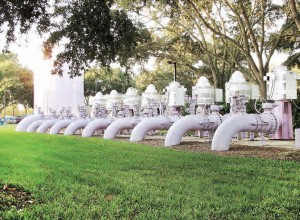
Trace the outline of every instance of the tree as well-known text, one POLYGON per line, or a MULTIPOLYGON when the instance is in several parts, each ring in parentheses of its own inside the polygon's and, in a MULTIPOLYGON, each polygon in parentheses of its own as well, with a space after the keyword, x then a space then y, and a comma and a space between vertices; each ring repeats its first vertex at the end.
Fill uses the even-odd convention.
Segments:
MULTIPOLYGON (((163 93, 163 89, 167 86, 172 82, 174 77, 173 72, 173 66, 167 64, 166 60, 164 60, 156 65, 155 69, 152 71, 143 70, 141 73, 134 78, 136 87, 140 92, 144 92, 144 91, 149 84, 153 84, 156 88, 159 93, 163 93)), ((195 75, 188 67, 179 65, 178 68, 176 81, 177 81, 186 88, 188 89, 188 94, 191 95, 192 88, 196 83, 199 77, 199 75, 195 75)))
MULTIPOLYGON (((189 58, 186 54, 182 54, 182 51, 193 51, 187 50, 188 46, 182 39, 186 38, 199 49, 198 53, 191 52, 208 67, 216 87, 224 83, 224 79, 228 79, 230 75, 234 70, 241 70, 249 80, 260 85, 261 96, 265 96, 266 87, 262 77, 269 71, 269 64, 274 52, 280 48, 287 38, 291 38, 291 28, 295 23, 287 9, 286 5, 278 5, 271 1, 266 1, 262 0, 256 1, 244 1, 238 0, 234 1, 224 0, 202 1, 194 1, 190 0, 184 1, 175 0, 155 1, 147 0, 145 1, 137 1, 141 3, 135 7, 137 13, 142 10, 144 10, 141 16, 147 17, 150 21, 155 21, 158 25, 154 27, 155 31, 152 32, 159 41, 170 42, 164 38, 171 39, 169 33, 171 33, 181 39, 180 43, 181 47, 173 48, 167 52, 160 52, 164 49, 158 42, 158 48, 163 48, 162 50, 158 50, 158 54, 164 56, 173 56, 178 53, 178 61, 182 60, 185 62, 184 57, 189 58), (168 22, 164 22, 167 18, 168 22), (184 50, 180 49, 183 46, 184 50), (148 10, 145 11, 146 6, 148 10)), ((124 0, 123 3, 131 8, 137 3, 124 0)), ((295 40, 289 42, 295 45, 295 40)), ((193 69, 195 65, 188 65, 193 69)), ((296 35, 293 33, 292 38, 296 35)))
POLYGON ((51 56, 53 47, 58 44, 64 44, 64 50, 58 54, 54 64, 53 74, 62 74, 62 68, 64 64, 69 64, 69 73, 71 77, 80 75, 89 67, 91 63, 97 63, 107 67, 112 62, 119 62, 121 66, 129 66, 135 59, 139 59, 139 56, 135 54, 139 45, 149 39, 148 33, 140 23, 134 23, 130 20, 125 11, 115 5, 113 0, 86 0, 82 1, 72 0, 57 0, 52 4, 48 4, 46 0, 40 0, 18 1, 8 0, 10 1, 1 3, 3 7, 0 11, 0 24, 2 31, 7 21, 9 27, 7 34, 7 42, 14 41, 14 30, 20 22, 21 33, 26 32, 30 27, 32 23, 37 24, 37 28, 40 33, 50 33, 44 44, 44 51, 46 58, 51 56))
POLYGON ((23 104, 26 108, 33 107, 33 75, 31 71, 25 68, 21 67, 17 60, 16 56, 12 54, 0 54, 0 113, 8 106, 18 104, 23 104))
POLYGON ((298 28, 299 31, 300 29, 300 3, 298 0, 297 2, 294 0, 289 0, 287 1, 289 6, 289 7, 291 11, 292 16, 295 20, 295 22, 298 28))
POLYGON ((0 23, 1 31, 6 30, 6 37, 7 47, 10 42, 15 41, 15 32, 18 27, 21 33, 26 33, 30 28, 33 23, 38 22, 41 24, 45 25, 45 22, 50 18, 46 10, 49 6, 47 0, 29 0, 25 1, 9 0, 4 1, 0 1, 0 23))
POLYGON ((104 94, 109 94, 112 90, 116 90, 121 93, 125 93, 127 89, 128 88, 133 86, 133 82, 132 77, 128 73, 123 71, 119 68, 103 68, 97 67, 99 68, 93 68, 88 70, 84 75, 84 90, 85 102, 88 106, 88 101, 90 97, 95 95, 99 91, 103 93, 104 94))

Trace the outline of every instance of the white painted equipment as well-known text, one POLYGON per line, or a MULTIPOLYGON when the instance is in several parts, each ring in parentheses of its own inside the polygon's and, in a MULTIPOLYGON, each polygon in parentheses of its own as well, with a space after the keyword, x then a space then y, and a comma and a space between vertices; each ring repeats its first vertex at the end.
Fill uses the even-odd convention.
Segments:
POLYGON ((162 115, 154 117, 148 118, 143 119, 140 123, 139 122, 132 131, 130 138, 130 141, 142 141, 147 133, 148 132, 152 130, 156 130, 169 129, 173 123, 179 119, 180 119, 180 108, 184 106, 185 102, 185 98, 186 88, 185 88, 178 83, 179 82, 174 81, 169 84, 170 85, 166 87, 166 94, 167 100, 166 105, 170 108, 168 112, 167 111, 168 116, 164 116, 162 115))
POLYGON ((230 105, 230 113, 246 113, 246 103, 251 99, 259 99, 259 89, 258 85, 254 85, 248 82, 246 82, 246 80, 241 72, 237 71, 232 74, 232 75, 229 81, 230 82, 225 83, 225 90, 226 102, 231 104, 230 105))
POLYGON ((267 84, 267 93, 268 99, 275 100, 278 106, 274 110, 274 112, 279 119, 282 123, 278 130, 273 137, 275 139, 294 139, 293 131, 292 116, 291 99, 297 99, 297 79, 299 79, 298 75, 288 70, 286 66, 279 66, 265 76, 264 79, 267 84))
MULTIPOLYGON (((136 125, 146 117, 150 117, 157 116, 158 113, 157 110, 160 107, 161 97, 157 92, 154 85, 150 84, 151 85, 148 85, 145 91, 142 95, 142 109, 143 115, 141 116, 134 114, 133 117, 129 117, 117 119, 108 126, 104 133, 104 138, 107 139, 111 139, 115 138, 117 134, 121 131, 126 129, 129 130, 133 129, 136 125)), ((138 104, 139 99, 136 97, 137 93, 136 89, 133 94, 135 98, 131 101, 131 105, 136 104, 134 105, 138 104)), ((124 100, 124 105, 126 102, 130 105, 130 102, 124 100)), ((134 91, 129 91, 132 92, 134 91)))
POLYGON ((246 102, 248 102, 249 99, 259 99, 259 89, 258 85, 254 85, 248 82, 246 82, 246 80, 241 72, 237 71, 233 73, 229 81, 230 82, 225 83, 225 90, 226 102, 229 103, 230 103, 230 97, 240 96, 244 96, 246 98, 246 102))
POLYGON ((203 76, 201 76, 198 80, 197 84, 196 85, 192 87, 192 97, 196 99, 196 104, 199 105, 212 105, 216 102, 222 102, 223 100, 223 94, 222 89, 216 89, 212 86, 210 84, 207 78, 203 76))
POLYGON ((260 132, 266 134, 274 134, 278 129, 281 123, 278 119, 272 112, 274 105, 271 103, 264 103, 263 105, 264 113, 260 114, 235 114, 230 117, 223 122, 217 129, 214 135, 212 142, 211 149, 219 151, 225 151, 229 150, 231 141, 235 134, 239 132, 247 132, 245 131, 254 132, 260 132))
POLYGON ((92 119, 88 118, 88 110, 87 106, 78 106, 78 113, 79 119, 76 120, 68 125, 65 130, 64 135, 73 135, 80 129, 82 129, 86 127, 91 120, 92 119))
POLYGON ((149 104, 149 100, 152 100, 152 102, 157 103, 161 102, 161 100, 162 96, 158 93, 154 85, 153 84, 149 84, 144 92, 143 94, 142 92, 142 96, 141 107, 142 109, 146 107, 148 107, 149 104))
POLYGON ((187 89, 183 86, 180 85, 179 82, 173 81, 165 89, 167 97, 167 106, 172 107, 180 107, 184 106, 185 102, 185 96, 187 89))
POLYGON ((283 101, 291 99, 297 99, 297 80, 299 76, 293 72, 288 70, 286 66, 280 66, 276 68, 271 72, 266 74, 267 75, 263 78, 266 82, 267 86, 267 93, 268 99, 278 101, 283 101))
POLYGON ((112 90, 110 94, 108 95, 106 95, 106 107, 108 111, 111 111, 115 108, 113 107, 117 107, 119 110, 123 105, 123 101, 122 94, 119 94, 116 90, 112 90))
POLYGON ((165 146, 167 147, 180 144, 181 140, 185 133, 191 130, 209 131, 213 131, 217 129, 217 128, 222 122, 222 116, 219 114, 220 106, 214 105, 211 106, 211 111, 212 113, 208 115, 189 115, 182 118, 176 121, 169 129, 165 139, 165 146))

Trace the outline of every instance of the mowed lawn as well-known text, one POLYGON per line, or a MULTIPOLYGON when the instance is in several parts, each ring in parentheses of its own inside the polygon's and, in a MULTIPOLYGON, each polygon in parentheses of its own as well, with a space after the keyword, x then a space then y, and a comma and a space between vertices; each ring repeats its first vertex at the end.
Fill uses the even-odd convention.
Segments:
POLYGON ((300 163, 296 162, 251 158, 226 157, 208 154, 177 151, 170 149, 158 148, 125 142, 112 141, 95 138, 68 137, 61 135, 56 135, 25 133, 18 133, 14 131, 15 126, 1 126, 0 131, 0 184, 11 184, 18 185, 31 192, 36 202, 32 206, 20 211, 13 209, 1 211, 0 219, 18 218, 31 219, 300 219, 300 163))

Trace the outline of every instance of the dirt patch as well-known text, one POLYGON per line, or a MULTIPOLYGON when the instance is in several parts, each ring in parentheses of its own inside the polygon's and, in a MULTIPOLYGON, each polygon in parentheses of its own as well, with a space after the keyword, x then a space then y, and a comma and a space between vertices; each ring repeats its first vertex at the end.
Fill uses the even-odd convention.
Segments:
POLYGON ((0 190, 0 212, 16 208, 19 212, 20 211, 26 207, 27 207, 35 203, 35 201, 32 197, 31 194, 20 187, 12 185, 2 184, 1 183, 2 188, 0 190))
MULTIPOLYGON (((290 147, 286 147, 287 142, 283 142, 271 140, 268 140, 266 146, 261 146, 261 141, 236 141, 232 143, 230 149, 227 151, 211 151, 211 143, 204 139, 200 140, 196 138, 189 138, 189 140, 185 140, 179 145, 171 147, 172 149, 179 150, 198 152, 203 152, 212 154, 228 156, 249 157, 254 157, 274 159, 284 160, 288 160, 300 162, 300 149, 290 147), (282 144, 282 147, 279 146, 282 144)), ((148 137, 139 143, 143 144, 158 147, 164 147, 164 137, 158 136, 148 137)), ((129 137, 118 137, 117 140, 122 141, 129 141, 129 137)), ((293 142, 288 142, 290 146, 293 146, 293 142)))

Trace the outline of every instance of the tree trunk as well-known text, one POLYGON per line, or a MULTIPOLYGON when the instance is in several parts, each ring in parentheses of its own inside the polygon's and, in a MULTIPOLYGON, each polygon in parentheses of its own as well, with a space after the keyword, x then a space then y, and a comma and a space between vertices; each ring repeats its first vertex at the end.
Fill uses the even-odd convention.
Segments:
POLYGON ((260 98, 265 99, 266 99, 267 95, 266 84, 266 82, 262 80, 259 82, 259 84, 260 98))
POLYGON ((295 0, 290 0, 288 1, 289 5, 290 9, 291 9, 292 15, 295 20, 297 26, 300 31, 300 16, 298 11, 297 10, 297 6, 295 0))

